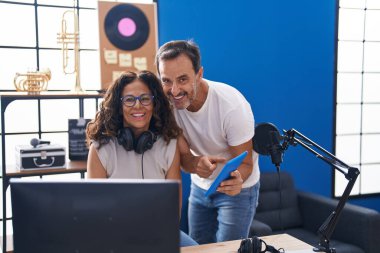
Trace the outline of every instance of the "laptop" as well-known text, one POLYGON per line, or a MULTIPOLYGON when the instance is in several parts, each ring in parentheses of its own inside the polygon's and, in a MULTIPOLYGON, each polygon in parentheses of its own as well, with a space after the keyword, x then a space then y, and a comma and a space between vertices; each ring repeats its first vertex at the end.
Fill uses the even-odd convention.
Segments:
POLYGON ((65 181, 49 180, 11 179, 10 183, 13 218, 12 218, 14 234, 14 253, 70 252, 77 253, 87 252, 96 253, 122 253, 131 252, 148 253, 156 252, 179 253, 179 182, 174 180, 122 180, 100 179, 84 179, 65 181))

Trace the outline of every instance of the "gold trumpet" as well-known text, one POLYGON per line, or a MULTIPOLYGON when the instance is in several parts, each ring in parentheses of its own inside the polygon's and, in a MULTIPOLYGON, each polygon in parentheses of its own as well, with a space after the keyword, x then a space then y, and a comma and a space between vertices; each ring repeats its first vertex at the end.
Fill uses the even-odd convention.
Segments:
POLYGON ((42 91, 46 91, 47 89, 48 82, 51 78, 51 73, 50 69, 46 69, 42 71, 29 71, 25 73, 16 73, 15 77, 14 78, 14 84, 16 88, 17 91, 27 91, 29 95, 34 95, 38 94, 42 91))
POLYGON ((64 12, 62 16, 61 25, 61 32, 56 34, 58 35, 57 40, 58 44, 62 44, 62 50, 63 58, 62 56, 63 64, 63 72, 66 74, 75 74, 75 86, 72 92, 79 93, 83 93, 84 91, 80 84, 80 69, 79 38, 79 32, 78 13, 76 8, 77 4, 75 0, 74 1, 74 10, 69 10, 64 12), (74 31, 70 32, 67 31, 67 16, 72 14, 74 23, 74 31), (74 56, 74 62, 73 66, 71 70, 69 70, 69 50, 73 50, 74 56), (74 46, 69 48, 69 45, 73 45, 74 46))

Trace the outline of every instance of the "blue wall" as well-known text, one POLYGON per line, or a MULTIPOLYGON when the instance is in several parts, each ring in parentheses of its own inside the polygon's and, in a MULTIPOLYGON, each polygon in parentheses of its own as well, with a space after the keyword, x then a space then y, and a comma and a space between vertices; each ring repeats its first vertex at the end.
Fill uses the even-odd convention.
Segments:
MULTIPOLYGON (((280 129, 296 129, 329 151, 333 150, 334 129, 335 67, 336 2, 331 0, 295 0, 291 1, 273 0, 237 0, 233 1, 197 0, 166 0, 158 2, 158 24, 160 45, 170 40, 179 39, 193 39, 200 46, 205 78, 225 82, 239 89, 252 105, 256 122, 272 122, 280 129)), ((332 168, 316 158, 312 154, 298 145, 287 150, 281 168, 293 174, 297 188, 328 196, 332 195, 332 168)), ((380 198, 354 200, 354 203, 380 210, 380 198)), ((262 171, 276 170, 268 157, 260 157, 260 167, 262 171)), ((189 178, 185 176, 184 184, 188 186, 189 178)))

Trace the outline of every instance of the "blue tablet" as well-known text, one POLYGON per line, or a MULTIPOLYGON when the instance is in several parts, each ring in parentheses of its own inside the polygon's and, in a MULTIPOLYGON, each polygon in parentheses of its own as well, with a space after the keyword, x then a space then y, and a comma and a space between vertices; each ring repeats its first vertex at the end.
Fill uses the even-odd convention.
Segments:
POLYGON ((241 164, 244 159, 248 153, 248 151, 244 151, 243 153, 233 158, 226 163, 208 190, 206 191, 205 195, 207 198, 210 194, 214 193, 221 182, 230 177, 230 173, 236 170, 241 164))

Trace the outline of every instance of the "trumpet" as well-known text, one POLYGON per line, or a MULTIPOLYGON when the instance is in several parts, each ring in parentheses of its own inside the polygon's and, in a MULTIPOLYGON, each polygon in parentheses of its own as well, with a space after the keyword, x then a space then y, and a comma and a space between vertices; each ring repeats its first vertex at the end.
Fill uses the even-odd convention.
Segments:
POLYGON ((72 92, 79 93, 84 92, 80 84, 80 65, 79 42, 79 32, 78 13, 76 7, 76 1, 74 0, 74 10, 69 10, 64 12, 62 16, 61 23, 61 32, 57 34, 57 43, 63 45, 61 46, 62 52, 62 58, 63 72, 66 74, 75 74, 75 86, 72 92), (72 15, 74 23, 74 31, 70 32, 67 31, 67 20, 69 15, 72 15), (70 60, 69 51, 73 49, 74 58, 74 62, 73 66, 71 70, 69 68, 69 58, 70 60), (69 47, 69 45, 73 45, 73 47, 69 47))
POLYGON ((50 69, 46 69, 42 71, 29 71, 25 73, 16 73, 15 77, 14 78, 14 84, 16 88, 17 91, 26 91, 31 95, 39 94, 42 91, 46 91, 47 89, 48 82, 51 78, 51 73, 50 69))

